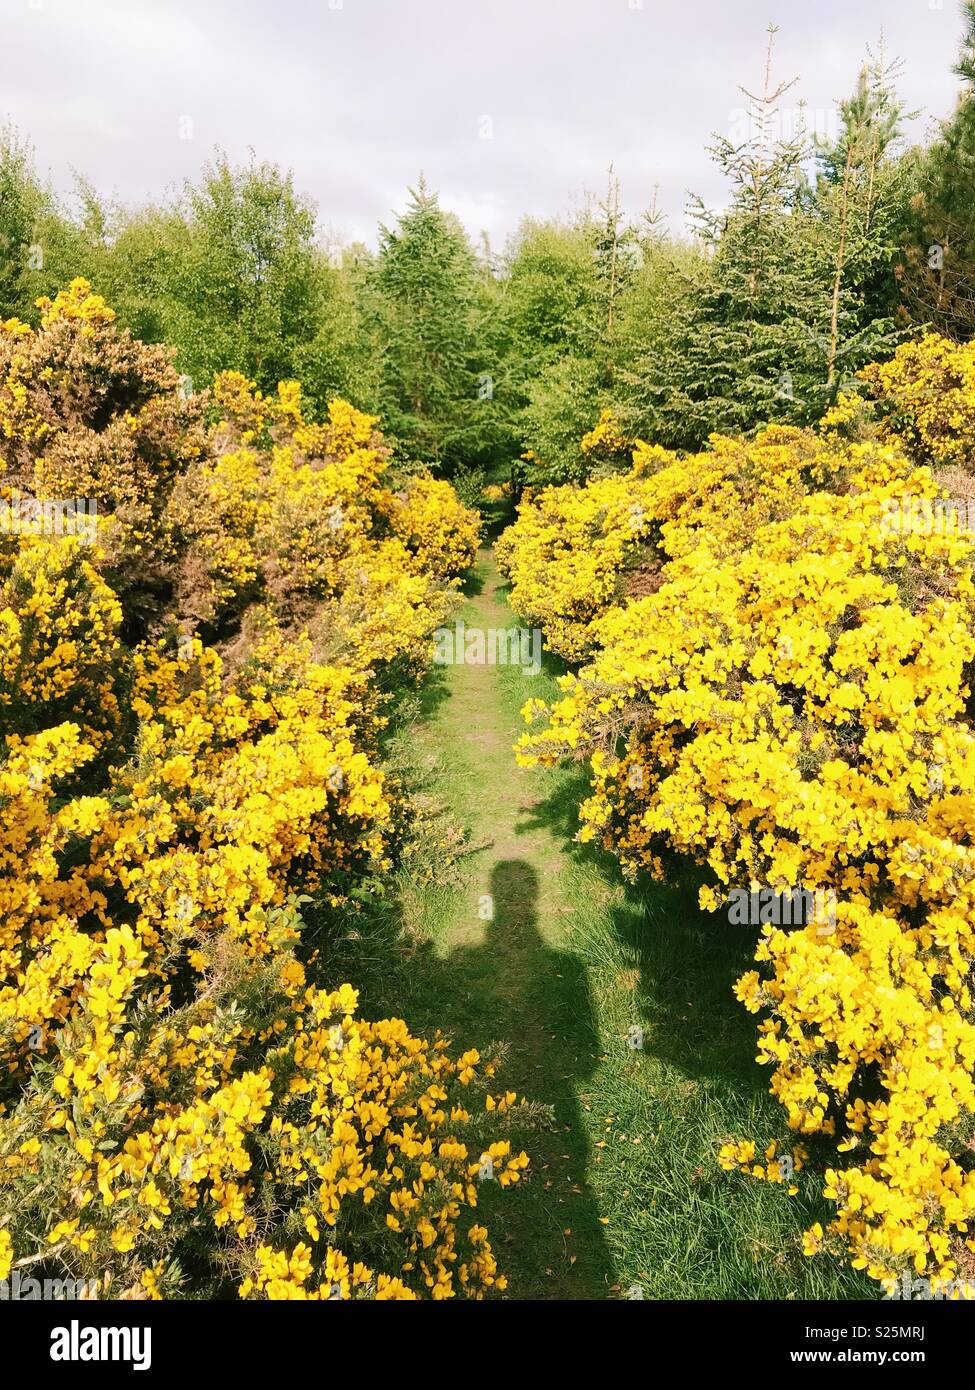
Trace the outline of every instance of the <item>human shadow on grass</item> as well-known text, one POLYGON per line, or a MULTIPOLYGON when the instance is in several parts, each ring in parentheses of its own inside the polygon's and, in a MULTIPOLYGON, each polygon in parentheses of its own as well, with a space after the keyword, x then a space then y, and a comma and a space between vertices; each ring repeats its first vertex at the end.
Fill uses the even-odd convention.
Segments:
MULTIPOLYGON (((640 1026, 640 1053, 666 1069, 658 1082, 666 1091, 652 1109, 669 1133, 682 1125, 708 1127, 719 1110, 728 1115, 729 1136, 742 1134, 736 1125, 742 1115, 765 1116, 759 1131, 769 1138, 786 1136, 783 1110, 769 1094, 769 1070, 756 1064, 756 1021, 734 995, 735 980, 754 966, 755 930, 730 924, 726 913, 701 911, 696 897, 705 871, 674 856, 671 881, 659 882, 643 877, 624 887, 617 860, 598 846, 573 842, 580 794, 585 795, 586 779, 571 772, 560 778, 558 786, 527 813, 526 828, 549 827, 575 862, 590 867, 602 882, 619 884, 618 894, 595 912, 605 920, 586 924, 586 903, 581 901, 573 939, 583 960, 591 944, 595 949, 592 971, 594 987, 611 991, 622 983, 633 992, 625 1022, 640 1026)), ((724 1181, 710 1149, 691 1179, 698 1199, 704 1203, 726 1201, 719 1190, 724 1181)), ((827 1219, 822 1204, 811 1198, 796 1223, 827 1219)))
MULTIPOLYGON (((538 877, 530 863, 509 859, 494 866, 489 884, 493 917, 484 923, 482 942, 455 946, 446 957, 437 957, 431 940, 413 942, 407 961, 401 960, 395 1001, 373 988, 364 993, 405 1017, 413 1029, 429 1034, 438 1029, 462 1049, 473 1045, 486 1054, 495 1042, 505 1049, 497 1089, 511 1089, 530 1102, 551 1108, 552 1121, 529 1134, 525 1144, 532 1159, 529 1183, 522 1189, 482 1193, 485 1221, 493 1231, 500 1265, 509 1274, 511 1298, 584 1300, 609 1298, 615 1275, 595 1199, 587 1184, 589 1148, 578 1097, 594 1073, 599 1053, 599 1038, 585 969, 576 956, 547 945, 538 926, 538 877)), ((478 901, 471 897, 472 925, 478 922, 478 901)))
POLYGON ((555 1127, 533 1137, 534 1176, 511 1215, 503 1242, 513 1251, 512 1295, 541 1297, 604 1298, 615 1280, 596 1201, 587 1186, 588 1143, 577 1096, 594 1072, 599 1052, 599 1038, 585 968, 575 955, 553 948, 543 940, 538 923, 538 879, 533 866, 522 860, 505 860, 494 866, 490 882, 493 916, 485 925, 483 945, 456 947, 444 961, 441 997, 457 1019, 484 1042, 499 1038, 507 1044, 505 1083, 532 1101, 551 1106, 555 1127))
MULTIPOLYGON (((767 1090, 767 1075, 755 1065, 755 1025, 733 994, 734 982, 752 966, 756 935, 746 927, 733 927, 723 913, 702 911, 696 896, 704 877, 702 869, 674 855, 668 882, 659 882, 644 876, 625 888, 622 903, 611 910, 612 928, 627 968, 636 973, 637 1022, 644 1026, 655 1054, 692 1077, 731 1084, 752 1094, 767 1090)), ((578 808, 591 789, 587 770, 580 767, 561 774, 557 788, 526 811, 518 826, 519 832, 546 827, 562 843, 563 851, 577 863, 598 869, 606 881, 622 881, 619 862, 594 842, 580 843, 574 838, 579 827, 578 808)))

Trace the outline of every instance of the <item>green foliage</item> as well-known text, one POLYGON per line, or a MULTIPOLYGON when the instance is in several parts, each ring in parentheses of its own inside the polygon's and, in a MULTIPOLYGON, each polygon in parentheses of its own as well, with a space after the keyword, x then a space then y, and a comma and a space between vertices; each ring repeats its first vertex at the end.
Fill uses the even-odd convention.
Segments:
POLYGON ((660 238, 649 245, 623 305, 614 347, 613 403, 626 434, 658 442, 665 447, 692 449, 718 425, 720 403, 709 396, 710 380, 693 369, 693 349, 705 339, 707 297, 713 282, 713 264, 701 246, 660 238))
POLYGON ((909 180, 896 151, 903 109, 892 86, 897 66, 873 60, 863 68, 853 95, 839 106, 840 130, 835 142, 814 144, 801 129, 783 136, 781 101, 793 84, 771 82, 772 27, 763 88, 758 96, 748 92, 742 130, 717 137, 711 151, 729 186, 730 204, 719 213, 710 212, 698 198, 692 206, 699 236, 697 247, 654 239, 623 303, 620 329, 613 347, 612 401, 626 430, 673 448, 699 448, 711 431, 746 432, 772 421, 804 423, 817 418, 859 367, 896 347, 898 226, 909 180))
POLYGON ((0 126, 0 318, 15 317, 35 325, 40 321, 35 301, 40 295, 52 295, 77 273, 77 266, 90 264, 92 243, 98 234, 97 201, 85 181, 77 179, 78 216, 70 218, 49 187, 41 182, 35 170, 33 150, 11 126, 0 126))
POLYGON ((817 231, 812 243, 812 268, 816 284, 825 278, 829 289, 827 320, 820 305, 813 333, 823 355, 825 397, 814 387, 813 403, 818 406, 832 404, 839 389, 860 367, 892 350, 898 341, 894 319, 898 297, 895 267, 898 253, 899 213, 904 201, 907 174, 897 154, 905 109, 894 88, 900 65, 871 57, 861 70, 853 96, 839 103, 840 133, 835 143, 818 146, 819 166, 813 209, 817 231))
POLYGON ((375 323, 365 311, 368 281, 375 258, 361 244, 346 248, 333 248, 318 268, 320 314, 314 336, 297 347, 295 377, 302 381, 304 394, 313 416, 323 420, 329 400, 340 397, 371 413, 379 413, 383 343, 378 336, 375 323))
POLYGON ((193 377, 207 380, 222 369, 239 369, 265 389, 295 374, 297 349, 314 335, 321 320, 320 280, 314 243, 315 213, 309 201, 295 193, 291 176, 264 162, 236 169, 220 154, 212 165, 206 167, 199 183, 187 185, 179 210, 181 225, 175 226, 175 253, 160 259, 166 336, 179 345, 181 368, 193 377))
POLYGON ((379 229, 378 251, 320 240, 315 209, 287 172, 255 158, 237 168, 221 153, 171 201, 135 208, 107 206, 79 179, 70 212, 36 176, 31 149, 8 129, 0 137, 0 313, 37 321, 34 300, 82 273, 117 307, 120 322, 144 341, 174 344, 178 369, 203 388, 217 371, 235 367, 268 391, 282 378, 301 379, 311 417, 320 418, 335 395, 381 417, 400 458, 452 476, 465 467, 498 476, 527 451, 533 458, 515 469, 524 482, 565 481, 583 476, 578 441, 610 406, 625 432, 680 449, 698 449, 711 431, 750 431, 772 421, 807 423, 817 418, 861 365, 891 352, 904 332, 927 322, 959 338, 975 332, 975 95, 975 0, 970 0, 964 49, 957 69, 964 82, 961 102, 930 149, 902 149, 903 106, 895 91, 897 65, 869 56, 849 96, 838 104, 839 130, 835 140, 814 142, 800 128, 783 136, 782 104, 793 85, 772 80, 772 28, 764 82, 758 94, 745 92, 744 128, 717 135, 711 149, 727 183, 728 200, 718 213, 693 203, 694 236, 667 236, 653 210, 634 223, 622 211, 620 184, 610 165, 606 193, 571 220, 525 220, 500 257, 484 241, 478 250, 422 178, 397 221, 379 229))
POLYGON ((475 332, 478 272, 475 258, 459 221, 441 209, 436 195, 421 178, 395 228, 380 226, 380 248, 371 279, 367 312, 383 345, 378 406, 390 437, 407 453, 433 467, 449 473, 465 460, 482 457, 486 448, 483 402, 492 399, 494 375, 490 363, 479 362, 475 332))
POLYGON ((483 492, 488 482, 488 475, 486 469, 480 466, 474 467, 463 466, 454 473, 452 484, 457 495, 464 506, 480 511, 484 506, 483 492))
POLYGON ((579 356, 566 356, 556 360, 543 369, 533 386, 530 401, 524 412, 525 434, 530 449, 542 466, 532 466, 524 471, 524 480, 536 484, 579 482, 584 479, 585 469, 579 446, 580 438, 594 425, 605 397, 601 388, 599 366, 595 359, 579 356))
POLYGON ((596 380, 592 363, 599 344, 600 284, 591 225, 583 218, 572 223, 524 219, 503 258, 501 288, 497 312, 492 322, 494 355, 503 365, 497 398, 510 439, 509 457, 530 449, 564 480, 578 457, 578 438, 591 424, 592 401, 586 402, 581 393, 596 380), (565 404, 573 402, 568 418, 562 414, 565 404))
POLYGON ((542 367, 566 353, 576 356, 591 354, 597 339, 598 277, 594 267, 592 239, 585 224, 564 225, 556 221, 540 222, 526 218, 506 258, 504 307, 503 312, 515 387, 524 399, 531 381, 542 367))
POLYGON ((966 24, 961 53, 954 72, 963 80, 953 115, 941 124, 939 135, 928 149, 914 151, 907 166, 914 183, 904 216, 904 261, 899 272, 904 309, 914 322, 925 324, 942 334, 963 341, 975 334, 975 0, 966 0, 962 7, 966 24))
POLYGON ((46 195, 35 179, 31 152, 9 128, 0 131, 0 317, 16 316, 25 320, 33 307, 29 288, 31 248, 35 238, 37 223, 46 206, 46 195))

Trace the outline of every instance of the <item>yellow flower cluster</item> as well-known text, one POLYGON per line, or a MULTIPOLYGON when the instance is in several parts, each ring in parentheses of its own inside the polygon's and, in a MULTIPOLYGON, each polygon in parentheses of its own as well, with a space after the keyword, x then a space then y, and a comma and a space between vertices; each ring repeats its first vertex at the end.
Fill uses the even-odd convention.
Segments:
POLYGON ((203 397, 185 398, 169 349, 142 345, 117 327, 114 313, 82 278, 52 299, 40 299, 41 327, 36 330, 9 323, 0 328, 0 466, 23 497, 47 503, 74 498, 97 510, 97 563, 124 602, 141 590, 156 593, 172 580, 167 570, 180 548, 165 512, 174 479, 204 452, 203 397))
POLYGON ((61 320, 77 321, 84 326, 96 324, 112 324, 117 316, 101 296, 93 293, 90 284, 80 277, 72 281, 68 288, 58 292, 53 300, 47 297, 40 298, 36 303, 42 312, 42 327, 47 327, 61 320))
POLYGON ((543 627, 549 648, 573 663, 592 653, 598 640, 591 623, 605 612, 630 598, 655 592, 661 581, 661 564, 666 557, 695 544, 698 531, 709 531, 729 548, 750 536, 757 525, 786 512, 801 493, 803 470, 823 477, 836 463, 821 443, 792 428, 771 428, 744 453, 733 440, 715 435, 709 451, 681 464, 666 450, 636 440, 630 473, 595 480, 584 488, 568 485, 544 489, 520 507, 517 521, 500 537, 496 549, 499 565, 512 582, 512 606, 526 619, 543 627), (668 544, 661 546, 663 528, 668 532, 668 544))
POLYGON ((32 408, 26 382, 30 374, 30 361, 22 340, 32 338, 31 326, 14 318, 0 322, 0 346, 3 350, 0 359, 0 438, 11 440, 15 438, 33 443, 42 440, 49 428, 41 413, 32 408))
POLYGON ((628 476, 601 479, 584 488, 568 485, 544 489, 530 502, 522 503, 516 523, 502 534, 496 545, 496 558, 501 570, 511 582, 511 602, 516 611, 533 626, 543 627, 548 647, 569 661, 581 660, 592 649, 591 621, 622 596, 627 575, 638 571, 650 543, 654 515, 642 495, 643 484, 628 476))
MULTIPOLYGON (((30 326, 15 318, 0 321, 0 437, 34 443, 41 441, 51 431, 52 421, 31 399, 28 382, 32 374, 29 348, 36 337, 30 326)), ((94 338, 96 325, 112 325, 116 316, 101 297, 93 294, 87 281, 79 277, 65 290, 58 293, 54 300, 42 298, 36 302, 42 313, 42 327, 46 329, 61 322, 72 322, 79 325, 82 338, 94 338)))
POLYGON ((98 747, 120 730, 122 719, 117 690, 125 655, 117 634, 123 616, 119 601, 87 558, 88 547, 72 536, 46 540, 24 537, 0 586, 0 720, 5 731, 23 734, 72 718, 85 727, 87 737, 98 747))
POLYGON ((502 484, 489 484, 482 488, 480 496, 483 500, 494 502, 504 501, 512 495, 512 486, 510 480, 502 484))
POLYGON ((473 563, 479 540, 479 520, 476 513, 463 506, 449 483, 424 475, 408 478, 402 491, 394 495, 388 512, 391 528, 415 558, 417 564, 438 574, 453 576, 465 573, 473 563))
MULTIPOLYGON (((710 874, 701 905, 717 910, 732 889, 805 890, 834 906, 789 927, 768 922, 757 928, 759 966, 736 986, 747 1009, 770 1011, 760 1030, 759 1058, 774 1068, 772 1087, 795 1131, 834 1135, 851 1166, 827 1173, 826 1194, 837 1206, 828 1237, 878 1280, 894 1278, 907 1266, 936 1280, 951 1280, 975 1210, 975 1174, 965 1156, 975 1112, 975 1017, 971 981, 975 958, 975 742, 968 712, 975 646, 972 536, 888 523, 906 497, 938 498, 939 484, 891 441, 842 444, 834 433, 774 428, 747 442, 715 437, 706 453, 670 462, 639 445, 628 477, 542 493, 504 540, 516 610, 545 626, 566 655, 591 652, 590 664, 563 679, 560 701, 526 705, 526 720, 542 722, 518 744, 522 764, 588 759, 593 792, 581 808, 581 839, 597 839, 617 854, 627 874, 664 875, 669 850, 694 858, 710 874), (621 556, 638 551, 655 577, 653 591, 620 592, 621 556), (538 599, 531 572, 549 563, 571 576, 548 609, 538 599), (600 576, 580 623, 575 575, 600 576)), ((755 1171, 754 1146, 722 1151, 724 1165, 755 1171)))
POLYGON ((581 452, 591 470, 628 468, 633 442, 624 435, 619 422, 612 409, 606 408, 601 411, 598 423, 581 439, 581 452))
POLYGON ((910 449, 916 458, 938 465, 958 464, 971 471, 975 466, 975 343, 958 344, 933 332, 920 339, 901 345, 890 360, 865 367, 860 374, 871 397, 876 398, 884 432, 910 449))
POLYGON ((224 418, 194 449, 119 448, 105 436, 181 419, 167 362, 117 335, 110 312, 82 281, 44 307, 42 330, 8 337, 31 345, 24 399, 43 402, 53 448, 43 453, 29 424, 8 415, 10 459, 35 479, 74 459, 118 528, 116 561, 75 537, 5 535, 0 553, 0 1279, 21 1263, 98 1281, 116 1297, 217 1296, 233 1283, 245 1298, 476 1298, 504 1290, 485 1227, 473 1219, 481 1182, 507 1188, 521 1181, 528 1159, 511 1141, 520 1107, 488 1093, 495 1062, 411 1034, 402 1020, 360 1020, 355 990, 329 982, 319 946, 335 913, 352 914, 368 884, 390 867, 407 807, 377 761, 382 698, 394 668, 430 661, 432 632, 456 600, 455 577, 476 544, 475 520, 446 485, 418 480, 402 499, 382 484, 387 457, 370 418, 337 401, 322 425, 304 423, 296 382, 267 400, 235 374, 218 379, 213 393, 224 418), (77 354, 79 394, 100 363, 139 365, 139 412, 100 429, 70 414, 44 372, 52 354, 77 354), (112 590, 120 553, 134 559, 141 545, 126 502, 142 478, 168 561, 149 586, 112 590), (222 650, 185 630, 188 600, 214 594, 222 650))
POLYGON ((213 432, 215 453, 189 469, 174 490, 167 517, 186 545, 179 603, 185 619, 218 621, 260 598, 285 620, 317 606, 321 627, 340 635, 352 624, 373 629, 361 664, 391 659, 390 640, 416 663, 427 659, 426 635, 442 621, 454 600, 452 581, 470 566, 478 540, 478 515, 461 504, 451 485, 422 476, 411 478, 401 492, 385 484, 388 454, 375 432, 375 420, 341 401, 332 402, 324 426, 303 421, 298 383, 281 383, 277 398, 266 398, 238 373, 224 373, 214 383, 214 398, 226 413, 213 432))
POLYGON ((263 916, 266 953, 258 962, 245 947, 207 923, 208 942, 183 954, 174 933, 164 951, 127 925, 90 936, 48 919, 48 951, 23 978, 22 999, 0 999, 0 1028, 11 1038, 12 1011, 36 1017, 46 1007, 47 1025, 30 1024, 22 1055, 35 1048, 30 1080, 0 1124, 0 1191, 8 1218, 6 1259, 41 1257, 47 1248, 80 1277, 96 1276, 118 1296, 141 1284, 158 1297, 179 1296, 187 1282, 171 1255, 182 1249, 209 1263, 213 1281, 232 1273, 244 1298, 476 1298, 505 1289, 484 1227, 469 1223, 486 1170, 501 1189, 520 1182, 528 1159, 506 1140, 483 1141, 491 1097, 483 1092, 495 1068, 472 1051, 454 1059, 446 1042, 415 1038, 400 1019, 367 1024, 356 1018, 356 992, 346 985, 332 992, 312 986, 293 950, 302 926, 292 906, 277 913, 250 907, 250 925, 263 916), (203 986, 187 998, 178 965, 204 955, 203 986), (43 1245, 36 1247, 39 1215, 47 1224, 43 1245), (50 956, 60 961, 56 993, 50 956))

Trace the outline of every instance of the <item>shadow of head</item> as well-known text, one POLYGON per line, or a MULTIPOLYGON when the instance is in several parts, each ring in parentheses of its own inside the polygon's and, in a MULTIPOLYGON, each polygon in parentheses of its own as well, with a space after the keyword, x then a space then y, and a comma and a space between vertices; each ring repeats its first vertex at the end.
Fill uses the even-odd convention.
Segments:
POLYGON ((531 928, 536 923, 538 900, 538 876, 530 864, 520 860, 500 861, 494 868, 491 875, 491 893, 494 905, 493 926, 503 925, 507 930, 531 928))

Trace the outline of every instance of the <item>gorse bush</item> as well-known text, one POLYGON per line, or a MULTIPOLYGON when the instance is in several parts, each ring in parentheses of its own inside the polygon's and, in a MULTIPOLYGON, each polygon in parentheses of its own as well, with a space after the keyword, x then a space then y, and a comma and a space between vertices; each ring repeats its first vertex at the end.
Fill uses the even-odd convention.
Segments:
POLYGON ((41 327, 35 332, 13 319, 0 326, 0 453, 12 494, 47 499, 93 500, 99 509, 100 567, 134 619, 143 619, 157 607, 175 542, 165 513, 170 491, 181 471, 202 454, 205 444, 202 398, 185 399, 168 350, 142 345, 116 326, 114 312, 79 278, 52 300, 42 301, 41 327))
POLYGON ((959 465, 971 472, 975 467, 975 347, 971 343, 960 345, 933 333, 900 346, 889 361, 868 366, 860 374, 880 416, 882 432, 906 446, 916 459, 939 465, 959 465))
MULTIPOLYGON (((762 917, 756 961, 736 987, 745 1008, 762 1015, 758 1058, 773 1068, 772 1088, 796 1134, 836 1140, 822 1190, 836 1216, 806 1233, 806 1250, 847 1250, 855 1266, 886 1283, 909 1267, 939 1282, 955 1279, 975 1207, 970 1138, 975 1120, 975 1015, 971 987, 975 950, 975 848, 972 843, 975 749, 970 707, 975 638, 972 535, 961 529, 912 524, 918 498, 932 510, 943 489, 928 466, 916 463, 886 422, 878 437, 844 441, 836 415, 819 432, 775 426, 746 441, 714 436, 707 451, 681 460, 637 443, 632 472, 584 487, 551 489, 525 505, 503 543, 516 611, 543 624, 556 651, 585 665, 562 679, 562 698, 550 706, 530 701, 517 757, 524 765, 585 758, 593 780, 578 834, 612 849, 628 875, 664 876, 677 852, 703 866, 702 906, 717 910, 734 889, 829 893, 835 911, 790 927, 762 917)), ((780 1182, 809 1162, 806 1147, 785 1154, 773 1144, 757 1162, 754 1138, 729 1141, 721 1164, 780 1182)), ((913 377, 918 356, 942 356, 930 343, 864 375, 884 387, 913 377)), ((950 452, 931 447, 935 462, 958 457, 966 406, 960 398, 945 421, 956 432, 950 452)), ((909 446, 930 445, 932 428, 922 410, 909 446)))
MULTIPOLYGON (((456 604, 457 581, 477 547, 477 520, 443 483, 415 475, 393 491, 384 479, 392 464, 372 419, 336 400, 322 425, 304 421, 295 382, 267 398, 239 373, 217 377, 212 394, 184 399, 166 352, 133 342, 82 280, 44 308, 38 330, 7 322, 0 334, 0 453, 30 499, 83 495, 98 502, 95 540, 6 527, 0 595, 0 1059, 0 1279, 23 1263, 97 1281, 111 1297, 427 1298, 478 1297, 506 1286, 475 1210, 483 1181, 504 1189, 520 1181, 528 1160, 514 1142, 520 1108, 511 1092, 490 1093, 496 1062, 411 1033, 402 1020, 363 1021, 352 985, 329 979, 323 922, 356 913, 364 891, 392 866, 410 810, 381 766, 379 736, 396 682, 432 659, 431 633, 456 604)), ((9 518, 32 515, 7 487, 9 518)))
POLYGON ((0 710, 6 734, 27 735, 69 719, 81 725, 94 748, 109 743, 121 732, 124 720, 119 698, 119 679, 127 660, 119 635, 123 611, 117 598, 90 562, 88 547, 72 536, 47 541, 30 539, 5 557, 7 567, 0 585, 0 710))
POLYGON ((531 504, 522 507, 517 523, 501 536, 496 549, 499 565, 511 582, 512 603, 521 617, 544 629, 549 647, 567 660, 581 660, 591 649, 589 630, 592 620, 604 610, 619 593, 622 577, 641 554, 653 518, 640 501, 640 485, 632 478, 609 478, 578 488, 569 485, 543 490, 531 504))

